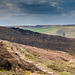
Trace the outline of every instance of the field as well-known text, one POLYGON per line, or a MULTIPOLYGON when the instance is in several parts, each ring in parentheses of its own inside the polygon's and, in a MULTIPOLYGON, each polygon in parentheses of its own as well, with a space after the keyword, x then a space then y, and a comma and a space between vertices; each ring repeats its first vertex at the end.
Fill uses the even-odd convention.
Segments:
MULTIPOLYGON (((52 26, 48 27, 50 26, 46 27, 47 26, 43 27, 45 26, 41 27, 37 27, 27 28, 29 30, 41 33, 43 33, 51 35, 57 35, 66 37, 71 38, 75 38, 75 26, 52 26)), ((23 27, 23 29, 24 29, 24 28, 23 27)))

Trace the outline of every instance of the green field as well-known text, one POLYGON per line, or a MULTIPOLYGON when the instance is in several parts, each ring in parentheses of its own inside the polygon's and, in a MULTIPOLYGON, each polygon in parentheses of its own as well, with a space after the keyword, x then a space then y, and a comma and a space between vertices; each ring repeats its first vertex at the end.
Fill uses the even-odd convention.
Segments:
POLYGON ((61 27, 52 27, 50 28, 34 28, 28 29, 36 32, 44 33, 47 33, 57 29, 63 28, 61 27))
POLYGON ((55 35, 64 36, 70 38, 75 38, 75 26, 57 26, 55 27, 45 27, 35 28, 37 27, 33 28, 26 28, 29 30, 41 33, 44 33, 50 35, 55 35), (64 32, 65 35, 63 35, 64 32))

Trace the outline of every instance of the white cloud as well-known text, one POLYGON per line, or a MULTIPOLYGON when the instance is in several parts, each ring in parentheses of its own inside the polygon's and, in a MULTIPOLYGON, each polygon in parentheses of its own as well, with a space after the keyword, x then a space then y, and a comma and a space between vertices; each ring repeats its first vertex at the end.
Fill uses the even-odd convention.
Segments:
POLYGON ((62 16, 66 16, 66 14, 62 14, 62 16))
POLYGON ((55 7, 58 3, 56 2, 50 2, 50 5, 55 7))
POLYGON ((44 3, 48 1, 45 0, 40 0, 39 3, 44 3))
POLYGON ((9 4, 6 4, 7 7, 11 7, 15 5, 13 4, 7 3, 9 4))

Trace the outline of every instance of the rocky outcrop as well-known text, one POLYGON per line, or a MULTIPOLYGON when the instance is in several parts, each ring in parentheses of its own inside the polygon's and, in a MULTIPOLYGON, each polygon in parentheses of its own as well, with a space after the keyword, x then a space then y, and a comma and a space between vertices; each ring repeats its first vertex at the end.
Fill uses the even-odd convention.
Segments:
POLYGON ((29 71, 33 73, 33 72, 37 71, 45 73, 49 75, 56 75, 52 72, 51 72, 44 67, 40 66, 42 65, 37 64, 34 62, 30 60, 25 58, 24 55, 20 54, 22 53, 29 54, 23 50, 23 48, 16 46, 12 45, 12 43, 6 41, 0 40, 0 70, 3 69, 9 70, 10 71, 11 70, 12 71, 18 72, 22 71, 20 72, 25 71, 29 71))
POLYGON ((53 70, 57 70, 59 72, 60 70, 64 71, 64 70, 73 74, 74 74, 74 70, 71 70, 71 68, 74 68, 75 61, 73 60, 75 60, 74 56, 72 56, 67 53, 59 51, 53 51, 47 50, 49 51, 42 49, 38 48, 29 46, 16 43, 8 42, 9 41, 0 40, 0 69, 5 69, 11 71, 9 70, 17 72, 30 71, 31 73, 37 72, 37 73, 38 74, 34 73, 37 75, 37 74, 39 75, 38 72, 43 73, 46 73, 48 75, 59 75, 55 73, 51 71, 50 72, 50 68, 53 70), (61 65, 63 66, 60 66, 61 65))
POLYGON ((32 64, 23 60, 23 58, 22 60, 20 54, 18 57, 18 54, 13 51, 10 50, 10 53, 7 49, 6 47, 5 49, 5 45, 1 40, 0 45, 0 69, 4 69, 9 70, 18 71, 27 70, 33 72, 36 70, 37 71, 41 71, 39 69, 32 64))

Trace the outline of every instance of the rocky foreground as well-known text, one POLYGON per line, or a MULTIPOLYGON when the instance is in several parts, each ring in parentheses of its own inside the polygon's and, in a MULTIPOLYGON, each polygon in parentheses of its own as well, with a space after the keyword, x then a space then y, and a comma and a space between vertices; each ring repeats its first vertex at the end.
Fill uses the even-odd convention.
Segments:
POLYGON ((27 74, 32 75, 74 75, 75 73, 75 57, 68 54, 64 52, 60 51, 56 51, 46 50, 38 48, 25 45, 14 43, 13 43, 6 41, 0 40, 0 75, 29 75, 27 74))

